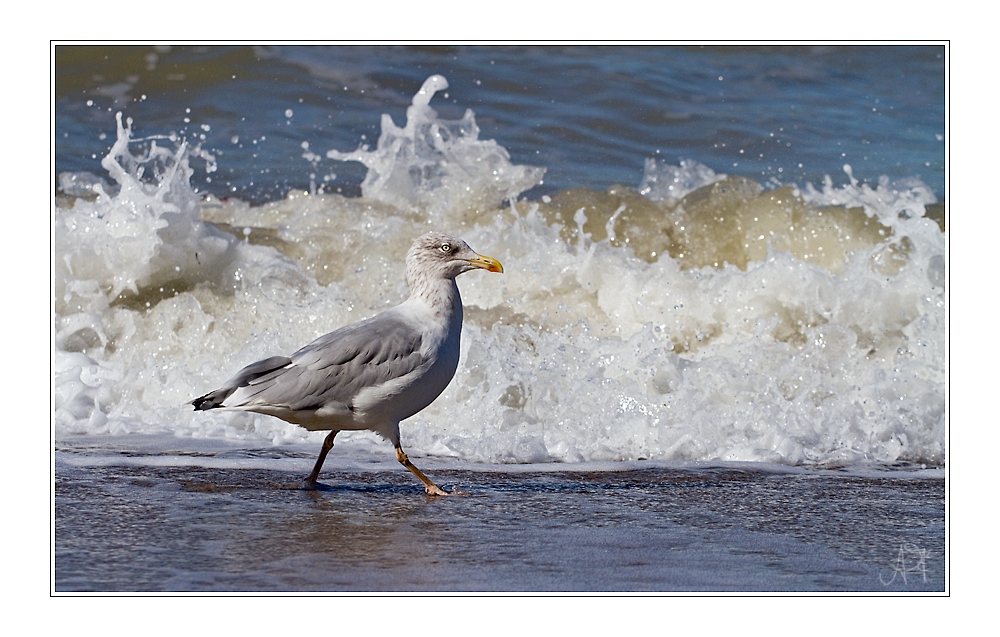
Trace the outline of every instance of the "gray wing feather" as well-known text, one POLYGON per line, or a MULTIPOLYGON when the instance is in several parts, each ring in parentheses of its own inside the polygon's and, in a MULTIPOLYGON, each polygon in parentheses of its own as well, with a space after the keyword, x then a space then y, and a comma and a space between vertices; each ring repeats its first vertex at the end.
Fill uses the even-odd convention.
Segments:
MULTIPOLYGON (((273 366, 243 383, 225 406, 278 405, 297 411, 307 411, 338 404, 350 407, 352 399, 362 390, 411 373, 425 362, 420 352, 422 339, 420 331, 396 317, 384 314, 324 335, 294 353, 286 366, 273 366)), ((267 367, 263 361, 247 367, 234 381, 256 366, 267 367)))

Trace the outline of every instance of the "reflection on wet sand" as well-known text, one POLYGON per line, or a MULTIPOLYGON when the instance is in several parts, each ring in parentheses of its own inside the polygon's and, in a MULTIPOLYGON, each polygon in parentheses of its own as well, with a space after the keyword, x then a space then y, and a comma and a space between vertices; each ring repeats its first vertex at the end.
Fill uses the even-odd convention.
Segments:
POLYGON ((780 474, 729 469, 532 472, 435 471, 445 488, 464 490, 465 497, 430 498, 400 471, 342 472, 319 491, 302 491, 294 474, 272 471, 164 467, 64 467, 56 478, 56 591, 589 591, 805 590, 939 591, 944 589, 944 481, 936 478, 853 477, 831 473, 780 474), (890 579, 903 545, 918 547, 925 558, 920 577, 890 579))

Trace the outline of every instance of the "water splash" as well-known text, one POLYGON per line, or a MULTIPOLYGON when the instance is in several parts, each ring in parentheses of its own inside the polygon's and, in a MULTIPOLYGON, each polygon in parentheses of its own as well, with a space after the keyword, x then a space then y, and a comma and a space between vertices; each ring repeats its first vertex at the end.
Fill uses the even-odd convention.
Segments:
POLYGON ((397 127, 387 113, 382 115, 381 126, 382 131, 375 150, 370 152, 365 145, 350 153, 328 150, 327 157, 342 161, 359 161, 369 168, 361 187, 364 198, 385 202, 404 210, 414 208, 443 211, 465 208, 486 211, 541 183, 545 169, 511 164, 508 152, 493 140, 478 140, 479 130, 472 110, 468 108, 461 120, 442 120, 429 104, 435 93, 448 87, 447 79, 440 75, 433 75, 426 80, 407 109, 405 127, 397 127))

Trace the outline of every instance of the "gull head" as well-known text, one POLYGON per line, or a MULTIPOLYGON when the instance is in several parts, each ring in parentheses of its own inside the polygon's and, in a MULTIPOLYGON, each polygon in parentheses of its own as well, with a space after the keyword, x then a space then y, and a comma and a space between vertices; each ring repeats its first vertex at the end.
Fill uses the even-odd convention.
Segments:
POLYGON ((412 286, 419 281, 427 279, 453 279, 460 274, 475 269, 484 269, 488 271, 502 273, 503 267, 496 259, 478 254, 462 240, 441 232, 430 232, 416 239, 408 252, 406 259, 406 272, 407 282, 412 286))

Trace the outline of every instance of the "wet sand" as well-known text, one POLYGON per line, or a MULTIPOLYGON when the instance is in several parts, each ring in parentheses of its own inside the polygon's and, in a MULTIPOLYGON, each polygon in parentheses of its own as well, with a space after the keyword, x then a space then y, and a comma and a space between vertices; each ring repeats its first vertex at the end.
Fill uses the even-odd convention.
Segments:
POLYGON ((666 469, 658 467, 612 471, 525 471, 451 470, 433 466, 433 477, 444 489, 462 492, 461 497, 432 498, 404 470, 340 471, 324 476, 325 491, 301 491, 299 474, 286 471, 192 467, 76 466, 57 462, 55 489, 55 591, 276 591, 280 592, 481 591, 550 592, 812 591, 920 592, 945 590, 944 479, 934 478, 888 478, 847 476, 832 472, 786 474, 727 468, 666 469))

